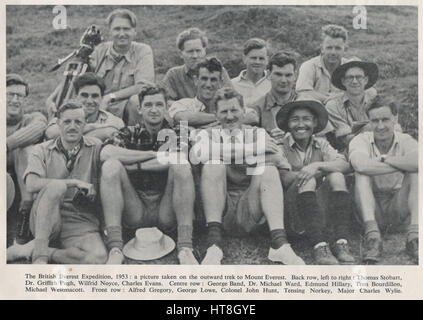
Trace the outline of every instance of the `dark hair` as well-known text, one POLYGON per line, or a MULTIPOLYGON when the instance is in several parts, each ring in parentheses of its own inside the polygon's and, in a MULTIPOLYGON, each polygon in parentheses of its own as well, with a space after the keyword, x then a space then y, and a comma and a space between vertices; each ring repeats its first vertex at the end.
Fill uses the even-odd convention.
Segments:
POLYGON ((166 103, 167 103, 167 94, 166 89, 160 86, 153 86, 150 85, 143 87, 141 91, 138 95, 140 107, 143 101, 146 96, 158 94, 162 94, 164 98, 166 103))
POLYGON ((110 27, 113 21, 116 17, 123 18, 129 20, 130 24, 131 24, 132 28, 136 28, 137 23, 137 19, 135 14, 131 11, 127 9, 116 9, 111 12, 106 19, 108 26, 110 27))
POLYGON ((328 36, 332 38, 342 38, 346 43, 348 39, 348 31, 343 27, 338 25, 330 24, 322 27, 321 32, 322 30, 321 36, 322 42, 326 36, 328 36))
POLYGON ((244 55, 248 55, 249 52, 253 50, 258 49, 266 48, 266 43, 263 39, 257 38, 253 38, 246 41, 243 46, 243 53, 244 55))
POLYGON ((398 113, 398 109, 396 103, 393 99, 385 97, 379 96, 379 95, 375 97, 371 103, 367 108, 366 112, 367 116, 369 116, 369 112, 374 109, 377 109, 383 107, 389 107, 391 111, 391 112, 395 117, 398 113))
POLYGON ((25 93, 27 97, 29 93, 29 86, 27 82, 23 79, 23 77, 17 74, 7 74, 6 77, 6 88, 7 86, 16 85, 21 85, 25 86, 25 93))
POLYGON ((222 74, 223 66, 219 59, 218 59, 215 57, 211 57, 205 59, 201 62, 197 64, 195 71, 195 73, 198 77, 199 73, 199 70, 202 68, 206 68, 209 72, 213 72, 217 71, 221 74, 222 74))
POLYGON ((204 32, 197 28, 190 28, 183 31, 177 36, 176 43, 177 48, 182 51, 184 48, 184 43, 189 40, 191 40, 200 39, 204 48, 206 48, 208 44, 208 40, 204 32))
POLYGON ((215 94, 214 98, 214 102, 217 110, 218 102, 222 100, 228 100, 234 98, 236 98, 239 102, 239 103, 242 108, 244 107, 244 103, 242 95, 237 92, 237 91, 230 87, 223 87, 225 88, 218 89, 215 94))
POLYGON ((85 86, 90 85, 96 85, 100 88, 101 94, 103 97, 105 89, 105 84, 102 78, 98 77, 98 76, 91 72, 87 72, 76 78, 73 84, 76 94, 78 94, 80 89, 85 86))
POLYGON ((269 70, 272 71, 273 65, 275 65, 279 67, 282 67, 288 64, 292 64, 294 68, 294 70, 296 70, 297 64, 297 62, 293 54, 289 52, 285 51, 278 51, 271 56, 269 62, 269 70))
POLYGON ((60 120, 62 114, 66 111, 69 110, 75 110, 79 109, 83 110, 83 108, 81 104, 74 100, 70 101, 69 101, 59 107, 57 112, 57 116, 60 120))

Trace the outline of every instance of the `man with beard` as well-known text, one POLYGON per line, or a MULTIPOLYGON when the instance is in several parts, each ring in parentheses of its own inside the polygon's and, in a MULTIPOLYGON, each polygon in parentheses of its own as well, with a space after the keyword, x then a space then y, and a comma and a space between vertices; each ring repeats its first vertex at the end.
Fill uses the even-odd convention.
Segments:
POLYGON ((268 61, 268 51, 266 47, 266 43, 263 39, 255 38, 245 41, 243 48, 243 61, 246 67, 239 75, 239 76, 231 80, 234 88, 237 91, 243 96, 245 106, 250 106, 250 104, 268 92, 271 87, 271 83, 268 78, 268 73, 266 69, 268 61))
POLYGON ((321 54, 303 63, 300 68, 296 85, 296 90, 300 97, 305 98, 311 98, 324 103, 328 97, 334 93, 340 92, 338 89, 331 84, 331 76, 334 70, 340 65, 349 62, 344 56, 347 48, 348 32, 344 27, 337 25, 327 25, 322 27, 322 31, 321 54))
POLYGON ((27 167, 23 177, 28 191, 37 195, 31 211, 30 228, 35 239, 24 245, 15 244, 7 249, 7 261, 32 257, 32 264, 46 264, 50 262, 68 264, 99 264, 105 262, 107 255, 100 233, 100 222, 96 213, 97 206, 89 201, 75 203, 76 194, 85 194, 86 199, 92 199, 97 193, 96 186, 98 177, 101 143, 98 139, 90 137, 82 137, 85 123, 85 115, 81 105, 69 101, 58 109, 58 125, 60 129, 60 136, 55 139, 34 146, 29 158, 27 167), (50 240, 58 240, 59 249, 52 248, 50 240))
MULTIPOLYGON (((106 111, 100 109, 100 104, 104 93, 105 87, 104 81, 93 73, 89 72, 77 77, 73 85, 75 89, 76 99, 83 107, 86 119, 86 124, 84 128, 84 135, 95 137, 103 141, 111 136, 116 131, 124 127, 124 123, 121 119, 106 111)), ((60 133, 60 129, 57 123, 57 118, 53 118, 49 124, 45 134, 48 139, 56 138, 60 133)))
POLYGON ((278 113, 276 117, 278 125, 284 132, 290 132, 282 139, 282 147, 285 155, 293 171, 280 171, 281 179, 285 188, 285 203, 286 213, 291 221, 294 215, 298 215, 313 248, 313 254, 316 264, 326 265, 343 264, 351 264, 356 261, 350 252, 348 241, 351 202, 343 173, 349 171, 349 165, 344 156, 339 153, 323 138, 313 136, 326 127, 328 119, 327 111, 321 103, 313 100, 299 100, 286 104, 278 113), (331 253, 328 243, 330 239, 325 229, 325 214, 322 207, 329 203, 328 218, 334 229, 334 234, 331 253))
MULTIPOLYGON (((203 61, 206 55, 206 49, 208 44, 208 40, 204 32, 196 28, 190 28, 180 33, 176 40, 176 45, 184 62, 183 65, 174 67, 168 70, 164 78, 162 79, 161 84, 166 90, 169 96, 169 106, 175 101, 185 98, 194 98, 197 93, 197 85, 195 81, 197 64, 203 61)), ((232 86, 229 76, 225 68, 222 67, 222 70, 218 81, 224 85, 222 86, 232 86)))
MULTIPOLYGON (((137 19, 134 13, 126 9, 116 9, 110 13, 107 19, 110 34, 112 41, 102 43, 96 47, 90 58, 90 69, 97 75, 105 81, 105 94, 102 99, 101 108, 106 110, 118 117, 123 119, 125 123, 133 124, 137 122, 138 114, 137 110, 138 100, 137 95, 140 91, 143 85, 154 83, 154 65, 153 52, 150 46, 144 43, 134 41, 136 34, 137 19)), ((52 95, 48 98, 47 104, 51 114, 57 107, 54 103, 55 98, 60 90, 59 86, 52 95)))
POLYGON ((364 239, 363 258, 364 262, 374 263, 379 261, 383 245, 382 244, 381 231, 406 231, 406 251, 413 259, 418 260, 418 145, 417 141, 410 136, 394 130, 397 114, 397 108, 395 102, 379 96, 368 106, 367 113, 370 121, 371 131, 362 133, 353 138, 349 146, 349 157, 351 164, 355 171, 355 199, 361 219, 364 224, 364 239))
POLYGON ((7 160, 7 166, 8 172, 12 173, 16 176, 17 184, 19 187, 21 198, 21 202, 19 207, 18 228, 18 243, 24 243, 28 241, 30 236, 29 231, 29 215, 32 204, 32 195, 28 191, 22 179, 23 175, 28 163, 28 158, 31 148, 42 139, 47 123, 46 118, 39 112, 24 113, 27 106, 26 98, 29 93, 29 87, 27 82, 20 76, 16 74, 8 74, 6 77, 6 101, 7 105, 6 116, 6 122, 7 136, 6 140, 7 160))
POLYGON ((193 147, 192 154, 198 158, 204 164, 201 176, 201 192, 204 205, 204 211, 207 224, 207 250, 202 265, 220 265, 223 258, 223 230, 229 234, 246 235, 258 230, 262 226, 267 223, 270 231, 271 245, 268 255, 269 260, 289 265, 305 265, 304 261, 295 254, 287 240, 284 223, 283 192, 277 169, 289 170, 289 166, 280 149, 271 137, 267 135, 263 129, 255 128, 243 124, 244 109, 242 96, 231 88, 221 88, 216 94, 216 117, 219 123, 217 127, 198 131, 201 138, 193 147), (255 155, 266 161, 255 160, 256 167, 248 168, 249 158, 255 155))
MULTIPOLYGON (((156 226, 165 233, 177 232, 178 259, 181 264, 199 264, 193 253, 192 237, 194 212, 194 201, 195 193, 191 167, 188 161, 168 161, 164 158, 158 158, 159 154, 164 154, 166 130, 170 130, 165 117, 167 106, 166 95, 163 88, 153 87, 147 87, 139 94, 141 122, 135 126, 123 128, 111 142, 125 148, 137 150, 128 150, 109 144, 104 147, 101 156, 103 162, 100 186, 105 225, 106 244, 109 251, 108 264, 121 264, 123 260, 123 250, 122 226, 132 229, 156 226)), ((187 159, 177 150, 170 150, 169 152, 182 158, 187 159)))
POLYGON ((272 55, 269 61, 269 78, 271 85, 270 91, 251 105, 251 107, 255 112, 248 115, 250 123, 256 124, 261 127, 262 127, 280 144, 285 133, 278 128, 276 121, 276 113, 287 103, 296 100, 296 93, 294 89, 296 76, 296 59, 291 55, 283 51, 279 51, 272 55))

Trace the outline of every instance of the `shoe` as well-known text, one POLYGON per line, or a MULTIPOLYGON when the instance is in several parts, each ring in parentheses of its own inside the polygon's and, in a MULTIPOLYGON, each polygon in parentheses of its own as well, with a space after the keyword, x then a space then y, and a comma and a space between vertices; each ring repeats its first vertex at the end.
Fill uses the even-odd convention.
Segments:
POLYGON ((363 262, 372 263, 376 263, 380 261, 381 250, 382 251, 383 250, 383 246, 382 241, 380 237, 372 237, 370 238, 366 238, 363 247, 363 262))
POLYGON ((322 245, 315 247, 313 253, 316 264, 321 265, 338 265, 339 263, 337 259, 333 256, 328 244, 326 243, 322 245))
POLYGON ((220 265, 223 258, 223 253, 221 249, 217 246, 216 245, 212 245, 212 246, 208 248, 205 256, 201 263, 203 265, 220 265))
POLYGON ((410 257, 411 257, 416 260, 418 260, 418 238, 415 238, 411 240, 406 242, 406 251, 410 257))
POLYGON ((291 247, 290 244, 285 244, 280 247, 281 248, 276 249, 270 248, 269 251, 268 257, 270 261, 276 262, 280 262, 284 264, 285 265, 305 265, 305 263, 302 258, 301 258, 297 255, 295 253, 291 247))
POLYGON ((336 257, 340 264, 355 264, 355 259, 353 255, 351 254, 350 247, 347 241, 346 240, 342 242, 339 242, 341 241, 335 243, 332 248, 332 251, 335 257, 336 257))
POLYGON ((124 258, 124 256, 122 252, 119 248, 115 247, 110 250, 106 264, 113 265, 119 265, 123 264, 124 258))
POLYGON ((199 265, 199 263, 195 257, 192 249, 191 248, 183 247, 179 250, 178 255, 178 259, 180 264, 183 265, 199 265))
POLYGON ((18 211, 18 219, 17 232, 18 232, 15 240, 16 242, 17 243, 21 245, 25 244, 31 240, 32 238, 29 225, 30 216, 31 208, 23 208, 18 211))

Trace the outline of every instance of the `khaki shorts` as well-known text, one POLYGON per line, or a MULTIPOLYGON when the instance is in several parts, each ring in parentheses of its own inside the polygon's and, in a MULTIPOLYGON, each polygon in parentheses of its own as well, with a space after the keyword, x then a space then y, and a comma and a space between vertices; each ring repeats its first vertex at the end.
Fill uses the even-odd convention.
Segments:
POLYGON ((151 193, 139 190, 136 191, 142 203, 143 207, 142 209, 143 211, 142 221, 137 225, 128 225, 124 223, 123 224, 125 228, 132 229, 144 228, 158 226, 159 222, 159 213, 161 200, 163 196, 163 193, 157 192, 151 192, 151 193))
MULTIPOLYGON (((84 238, 87 234, 100 232, 100 224, 99 220, 95 214, 86 212, 76 212, 60 207, 60 221, 56 221, 51 230, 50 240, 60 240, 60 246, 64 248, 72 247, 72 244, 79 241, 79 239, 84 238)), ((46 189, 42 189, 38 194, 31 210, 30 219, 30 230, 35 237, 35 225, 39 202, 46 189)))
POLYGON ((264 225, 266 221, 263 213, 260 214, 261 218, 257 220, 257 216, 258 216, 255 212, 251 212, 249 207, 248 200, 248 194, 249 188, 244 190, 228 190, 226 200, 226 207, 224 211, 223 222, 223 226, 225 231, 230 234, 239 235, 245 235, 256 230, 264 225))

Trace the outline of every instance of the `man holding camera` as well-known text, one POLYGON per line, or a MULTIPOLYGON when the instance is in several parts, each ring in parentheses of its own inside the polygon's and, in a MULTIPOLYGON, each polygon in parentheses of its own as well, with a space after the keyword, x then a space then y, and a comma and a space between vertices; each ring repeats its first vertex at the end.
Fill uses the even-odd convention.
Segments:
POLYGON ((36 145, 29 157, 28 166, 23 176, 28 192, 38 194, 31 211, 30 222, 30 228, 35 239, 24 245, 15 244, 7 249, 7 260, 32 257, 32 264, 46 264, 50 262, 68 264, 100 264, 106 261, 107 253, 100 234, 100 224, 97 214, 95 201, 101 146, 99 139, 82 136, 86 122, 84 111, 80 104, 69 102, 61 106, 58 111, 58 125, 61 133, 58 138, 36 145), (50 247, 50 240, 58 240, 59 249, 50 247))

